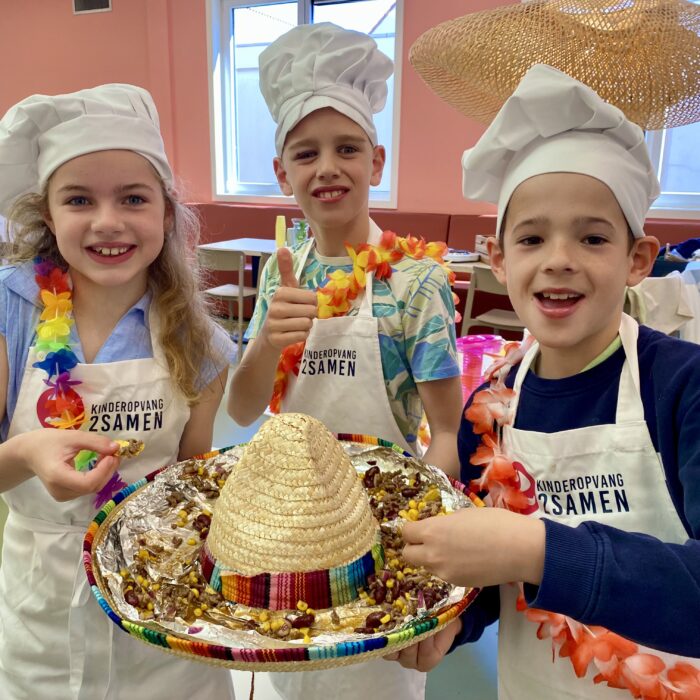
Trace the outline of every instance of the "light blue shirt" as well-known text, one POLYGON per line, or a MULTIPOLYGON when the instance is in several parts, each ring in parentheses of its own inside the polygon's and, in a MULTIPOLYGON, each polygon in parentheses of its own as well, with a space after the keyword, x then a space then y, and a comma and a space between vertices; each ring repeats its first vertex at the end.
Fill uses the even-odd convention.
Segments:
MULTIPOLYGON (((41 309, 39 305, 39 290, 34 277, 33 263, 25 263, 18 266, 0 266, 0 335, 4 336, 7 347, 7 357, 9 366, 6 411, 0 426, 0 439, 5 440, 9 431, 10 422, 14 413, 29 349, 34 342, 41 309)), ((119 321, 95 358, 93 363, 106 363, 125 360, 149 358, 153 356, 148 319, 151 297, 148 291, 119 321)), ((235 356, 235 346, 232 339, 216 324, 212 341, 214 354, 225 357, 230 364, 235 356)), ((197 384, 198 389, 207 386, 224 368, 226 364, 216 365, 211 357, 206 359, 202 367, 197 384)), ((79 362, 84 362, 84 355, 74 324, 71 329, 71 340, 72 348, 79 362)))

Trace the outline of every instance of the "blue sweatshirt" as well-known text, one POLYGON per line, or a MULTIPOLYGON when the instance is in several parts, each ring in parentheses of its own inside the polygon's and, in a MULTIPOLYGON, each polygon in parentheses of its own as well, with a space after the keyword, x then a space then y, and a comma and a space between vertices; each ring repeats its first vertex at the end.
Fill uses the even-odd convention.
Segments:
MULTIPOLYGON (((623 531, 591 520, 574 528, 545 518, 546 538, 544 574, 540 587, 527 585, 524 589, 529 606, 563 614, 586 624, 600 625, 645 646, 686 656, 700 657, 700 452, 700 345, 680 341, 641 325, 638 340, 640 383, 646 423, 655 449, 661 456, 672 501, 689 536, 685 545, 668 544, 647 535, 623 531)), ((524 381, 515 422, 516 429, 549 433, 614 423, 621 370, 626 357, 622 347, 602 363, 582 373, 558 380, 542 379, 530 371, 524 381)), ((463 628, 454 645, 477 640, 485 627, 499 616, 498 587, 486 588, 462 616, 463 628)), ((482 472, 468 462, 481 439, 463 417, 458 438, 462 482, 466 484, 482 472)), ((505 383, 512 388, 516 370, 511 371, 505 383)))

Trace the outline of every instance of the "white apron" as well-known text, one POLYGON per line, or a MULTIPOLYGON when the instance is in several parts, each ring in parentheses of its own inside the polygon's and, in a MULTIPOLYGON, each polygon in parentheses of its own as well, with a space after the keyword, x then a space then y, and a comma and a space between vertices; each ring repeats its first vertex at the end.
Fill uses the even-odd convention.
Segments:
MULTIPOLYGON (((378 321, 372 314, 372 276, 370 273, 357 316, 346 316, 320 320, 315 319, 306 344, 299 375, 295 380, 292 374, 282 406, 283 412, 300 412, 312 415, 323 422, 332 432, 371 435, 396 443, 406 450, 411 451, 392 414, 385 388, 378 337, 378 321), (318 374, 319 360, 324 360, 324 374, 318 374), (345 364, 341 367, 340 362, 343 357, 345 364)), ((425 693, 426 674, 401 667, 398 663, 377 659, 359 664, 320 671, 269 674, 272 684, 284 700, 355 700, 367 698, 374 700, 423 700, 425 693)), ((300 257, 295 273, 299 279, 314 242, 312 238, 300 257)), ((381 235, 379 228, 370 220, 369 243, 378 245, 381 235)))
MULTIPOLYGON (((574 527, 585 521, 594 520, 625 531, 646 533, 668 543, 684 543, 688 536, 670 497, 661 460, 656 453, 644 419, 644 409, 640 392, 637 346, 638 324, 628 316, 624 315, 619 329, 626 360, 621 373, 615 424, 592 426, 551 434, 519 430, 513 428, 522 383, 538 349, 536 344, 526 354, 517 372, 512 425, 504 427, 504 441, 507 453, 522 463, 534 482, 552 482, 546 486, 551 492, 536 492, 539 508, 530 517, 546 517, 574 527), (557 489, 556 484, 577 484, 576 489, 557 489), (596 513, 591 512, 591 503, 596 503, 596 513), (566 515, 567 508, 579 513, 566 515), (582 513, 584 499, 588 513, 582 513), (596 477, 600 486, 593 486, 596 477), (600 484, 603 476, 607 485, 600 484)), ((593 678, 598 672, 592 662, 585 678, 577 678, 569 658, 552 657, 551 639, 537 639, 537 625, 515 609, 518 589, 515 585, 500 586, 501 600, 499 631, 499 700, 623 699, 630 696, 629 691, 610 688, 604 683, 594 684, 593 678)), ((640 652, 651 652, 663 659, 669 667, 682 657, 649 650, 640 645, 640 652)), ((697 667, 697 659, 687 661, 697 667)))
MULTIPOLYGON (((181 660, 151 648, 118 629, 103 612, 91 593, 81 559, 83 536, 96 511, 93 494, 64 503, 53 500, 38 478, 31 478, 3 494, 10 510, 5 528, 0 579, 0 695, 3 700, 95 700, 146 697, 155 699, 202 698, 234 698, 228 672, 181 660)), ((95 364, 77 364, 70 376, 83 382, 76 388, 83 400, 88 419, 82 428, 107 433, 110 438, 133 438, 143 440, 146 446, 139 456, 121 462, 119 473, 128 484, 139 479, 155 469, 177 461, 180 437, 191 413, 185 398, 174 389, 157 337, 155 313, 150 315, 153 358, 95 364)), ((31 366, 38 359, 35 347, 30 348, 8 437, 42 427, 37 417, 37 400, 45 388, 46 371, 31 366)))

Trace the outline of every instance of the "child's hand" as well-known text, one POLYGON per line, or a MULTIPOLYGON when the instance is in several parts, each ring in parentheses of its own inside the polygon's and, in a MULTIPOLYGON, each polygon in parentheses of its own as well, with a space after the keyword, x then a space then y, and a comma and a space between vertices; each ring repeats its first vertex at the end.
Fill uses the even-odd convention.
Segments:
POLYGON ((277 252, 277 258, 281 279, 281 284, 272 298, 265 321, 261 330, 261 334, 270 345, 280 351, 290 345, 306 340, 311 329, 313 319, 317 317, 318 305, 316 292, 308 289, 300 289, 298 282, 294 275, 291 252, 285 248, 280 248, 277 252))
POLYGON ((47 428, 33 431, 16 436, 24 442, 18 449, 23 458, 25 468, 40 479, 51 496, 58 501, 68 501, 90 493, 96 493, 107 483, 118 466, 120 461, 114 454, 119 448, 118 443, 104 436, 84 431, 47 428), (72 460, 80 450, 89 450, 97 452, 103 456, 90 471, 77 472, 72 460))
POLYGON ((474 508, 468 507, 445 516, 405 523, 402 531, 405 544, 402 556, 410 563, 423 566, 432 573, 452 584, 470 587, 481 587, 519 581, 539 585, 543 574, 545 543, 545 527, 541 519, 529 517, 498 508, 474 508))
POLYGON ((461 630, 462 626, 461 618, 456 618, 445 627, 434 635, 418 643, 384 657, 385 659, 398 661, 403 667, 414 669, 423 672, 428 672, 440 663, 451 647, 455 637, 461 630))

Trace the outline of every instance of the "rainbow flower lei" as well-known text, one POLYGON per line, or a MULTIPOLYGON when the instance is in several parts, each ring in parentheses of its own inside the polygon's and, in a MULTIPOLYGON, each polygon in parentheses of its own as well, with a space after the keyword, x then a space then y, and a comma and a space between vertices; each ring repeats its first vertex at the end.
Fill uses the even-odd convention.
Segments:
MULTIPOLYGON (((431 258, 443 267, 447 273, 450 284, 454 282, 455 274, 443 259, 447 251, 447 245, 442 242, 427 242, 422 238, 412 236, 400 237, 394 232, 387 230, 382 235, 378 246, 365 243, 354 248, 346 243, 345 247, 354 267, 349 273, 338 269, 327 275, 327 281, 316 290, 318 301, 318 319, 325 319, 344 315, 351 309, 351 303, 365 289, 367 274, 374 272, 376 280, 389 279, 392 274, 392 265, 406 256, 416 259, 431 258)), ((271 413, 279 413, 281 409, 281 402, 286 392, 290 373, 298 374, 305 343, 303 341, 286 347, 282 352, 277 366, 270 406, 271 413)), ((459 314, 456 314, 456 322, 460 320, 459 314)))
MULTIPOLYGON (((44 381, 48 388, 39 397, 37 403, 37 416, 43 428, 80 430, 86 419, 84 404, 76 388, 82 382, 70 378, 70 372, 79 362, 70 345, 70 331, 74 321, 72 317, 72 291, 68 274, 52 262, 37 258, 34 262, 35 279, 40 289, 40 297, 43 307, 37 327, 35 348, 40 359, 32 365, 47 372, 47 377, 44 381)), ((116 471, 108 483, 96 494, 95 505, 98 509, 111 499, 112 495, 127 486, 116 471)), ((94 451, 82 450, 74 458, 75 470, 84 471, 94 468, 99 455, 94 451)))
MULTIPOLYGON (((700 669, 686 662, 679 661, 669 668, 659 656, 641 651, 637 644, 600 626, 585 625, 565 615, 528 607, 521 588, 516 605, 517 610, 524 613, 529 620, 538 624, 536 636, 540 639, 551 638, 553 659, 557 650, 560 657, 569 658, 577 677, 584 678, 592 662, 598 671, 593 683, 606 683, 608 687, 626 690, 635 698, 646 700, 700 700, 700 669)), ((532 511, 531 498, 520 489, 518 466, 505 452, 502 440, 502 428, 513 420, 510 404, 516 392, 505 386, 505 379, 511 368, 520 362, 532 343, 530 336, 520 347, 517 343, 507 345, 505 355, 492 365, 486 377, 491 383, 490 387, 475 394, 471 405, 465 412, 465 416, 473 425, 474 433, 482 435, 482 442, 471 457, 471 463, 484 468, 481 477, 472 481, 469 486, 473 492, 488 491, 490 505, 522 513, 532 511)))

